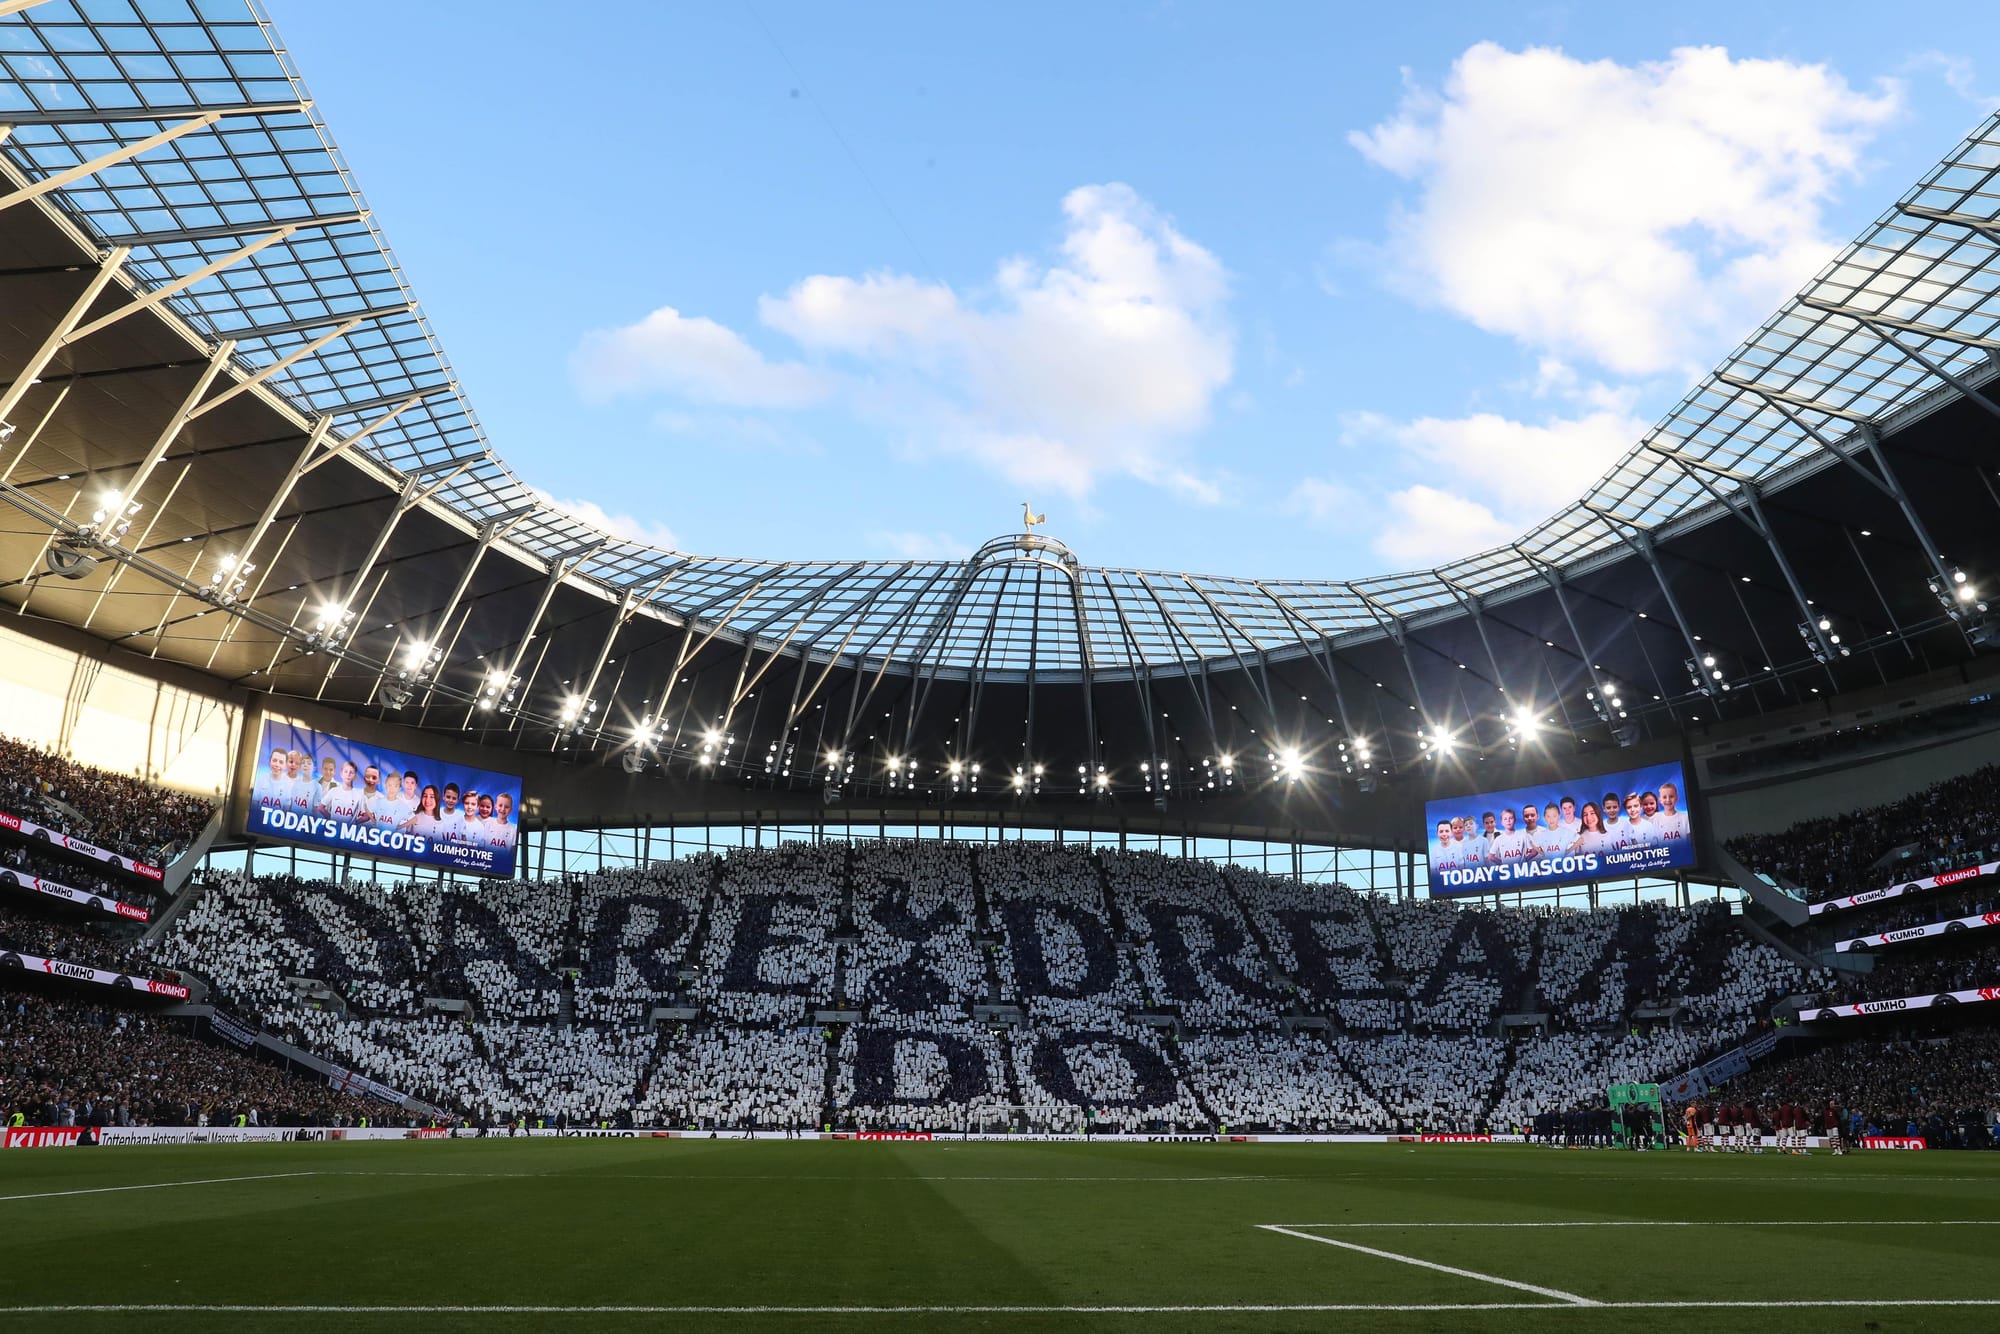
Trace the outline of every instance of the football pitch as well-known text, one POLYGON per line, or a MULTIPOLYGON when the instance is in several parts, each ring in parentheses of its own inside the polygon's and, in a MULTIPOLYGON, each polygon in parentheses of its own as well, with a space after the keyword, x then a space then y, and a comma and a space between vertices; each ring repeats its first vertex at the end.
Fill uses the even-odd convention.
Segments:
POLYGON ((0 1327, 9 1330, 770 1330, 1315 1329, 1605 1331, 1664 1326, 1778 1331, 2000 1329, 2000 1154, 1882 1152, 1806 1159, 1560 1151, 1495 1145, 1381 1145, 753 1142, 562 1139, 29 1150, 0 1154, 0 1327))

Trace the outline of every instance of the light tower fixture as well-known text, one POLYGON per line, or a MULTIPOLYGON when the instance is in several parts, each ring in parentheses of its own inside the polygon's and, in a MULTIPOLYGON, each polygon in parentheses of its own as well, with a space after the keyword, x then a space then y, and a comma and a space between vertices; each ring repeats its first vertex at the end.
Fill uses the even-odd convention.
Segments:
POLYGON ((1690 658, 1683 661, 1694 691, 1710 698, 1729 691, 1732 687, 1727 677, 1727 672, 1716 652, 1706 651, 1698 658, 1690 658))
POLYGON ((307 636, 307 644, 313 648, 336 648, 348 639, 352 631, 355 619, 354 613, 338 600, 329 600, 321 603, 315 614, 312 631, 307 636))
POLYGON ((521 680, 503 669, 493 669, 482 679, 476 704, 478 711, 507 713, 512 711, 521 680))
POLYGON ((1992 615, 1981 583, 1961 567, 1953 567, 1946 578, 1933 577, 1927 582, 1930 590, 1944 609, 1947 617, 1961 628, 1976 648, 1989 648, 2000 640, 2000 624, 1992 615))
POLYGON ((1608 677, 1600 677, 1597 685, 1586 691, 1586 698, 1593 712, 1606 726, 1619 747, 1628 747, 1636 743, 1640 735, 1638 726, 1630 720, 1625 700, 1625 689, 1615 680, 1608 677))
POLYGON ((247 592, 247 576, 256 570, 254 564, 242 562, 233 553, 221 557, 207 584, 197 589, 195 595, 200 599, 220 607, 234 606, 247 592))
POLYGON ((1823 665, 1830 664, 1838 659, 1851 656, 1851 647, 1844 645, 1833 620, 1826 614, 1798 623, 1798 631, 1814 661, 1823 665))

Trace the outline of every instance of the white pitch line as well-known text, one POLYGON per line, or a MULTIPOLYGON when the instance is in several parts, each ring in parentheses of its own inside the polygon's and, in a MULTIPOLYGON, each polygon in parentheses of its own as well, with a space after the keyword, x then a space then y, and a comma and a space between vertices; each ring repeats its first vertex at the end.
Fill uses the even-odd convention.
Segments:
POLYGON ((1258 1225, 1260 1229, 1459 1277, 1494 1284, 1551 1298, 1571 1305, 1584 1306, 1597 1306, 1603 1303, 1567 1291, 1540 1286, 1426 1260, 1415 1257, 1300 1231, 1280 1225, 1258 1225))
POLYGON ((2000 1308, 2000 1299, 1926 1299, 1851 1299, 1528 1302, 1396 1304, 977 1305, 591 1305, 417 1304, 377 1305, 325 1304, 31 1304, 0 1306, 0 1314, 117 1313, 344 1314, 510 1314, 598 1316, 612 1314, 683 1315, 838 1315, 1256 1314, 1371 1312, 1401 1313, 1507 1311, 1823 1308, 2000 1308))
POLYGON ((0 1196, 0 1202, 41 1199, 212 1184, 293 1178, 323 1175, 317 1171, 294 1172, 201 1179, 54 1191, 0 1196))
POLYGON ((1459 1229, 1572 1228, 1607 1228, 1640 1227, 1654 1228, 1771 1227, 1799 1228, 1803 1227, 2000 1226, 2000 1219, 1946 1220, 1815 1220, 1623 1220, 1336 1222, 1306 1223, 1281 1225, 1288 1228, 1389 1229, 1433 1228, 1459 1229))
POLYGON ((921 1184, 937 1182, 1120 1183, 1220 1183, 1284 1181, 1288 1179, 1254 1176, 1045 1176, 987 1175, 872 1177, 845 1175, 632 1173, 507 1173, 328 1169, 318 1174, 339 1177, 447 1177, 592 1182, 619 1180, 646 1181, 794 1182, 799 1181, 842 1182, 858 1184, 921 1184))

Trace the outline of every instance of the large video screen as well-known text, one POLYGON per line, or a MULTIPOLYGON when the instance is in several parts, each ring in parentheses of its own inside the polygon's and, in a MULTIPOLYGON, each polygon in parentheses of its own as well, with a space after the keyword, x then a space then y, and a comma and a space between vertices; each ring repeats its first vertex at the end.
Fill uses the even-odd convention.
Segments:
POLYGON ((246 833, 304 845, 487 876, 514 876, 521 804, 520 779, 375 746, 289 722, 266 719, 246 820, 246 833))
POLYGON ((1431 895, 1438 897, 1520 891, 1609 878, 1661 873, 1696 865, 1689 793, 1680 761, 1426 803, 1431 895))

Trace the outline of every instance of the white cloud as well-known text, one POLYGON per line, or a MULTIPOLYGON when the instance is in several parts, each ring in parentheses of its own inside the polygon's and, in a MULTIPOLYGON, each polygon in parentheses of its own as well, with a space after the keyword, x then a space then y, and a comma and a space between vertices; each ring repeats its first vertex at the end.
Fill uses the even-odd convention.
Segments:
POLYGON ((865 539, 870 547, 905 559, 916 560, 944 559, 960 561, 972 553, 972 546, 949 534, 936 532, 875 530, 868 533, 865 539))
POLYGON ((638 519, 626 514, 609 512, 593 501, 559 499, 549 492, 537 487, 530 487, 531 491, 541 503, 563 512, 612 536, 667 549, 679 549, 679 543, 674 533, 664 525, 653 521, 638 519))
POLYGON ((1921 53, 1904 63, 1903 70, 1911 72, 1936 71, 1950 90, 1985 113, 2000 110, 2000 96, 1986 94, 1977 87, 1977 76, 1974 62, 1968 57, 1933 50, 1921 53))
POLYGON ((1387 512, 1375 543, 1376 550, 1400 569, 1434 566, 1467 554, 1505 544, 1519 536, 1520 527, 1495 515, 1490 509, 1465 497, 1420 484, 1391 493, 1386 499, 1387 512))
POLYGON ((1469 555, 1515 538, 1586 491, 1645 431, 1644 421, 1623 412, 1606 410, 1534 424, 1487 412, 1453 419, 1427 417, 1400 424, 1369 415, 1350 419, 1349 438, 1391 447, 1424 481, 1391 494, 1376 540, 1376 550, 1389 559, 1428 565, 1469 555))
POLYGON ((1894 83, 1863 94, 1825 66, 1733 58, 1721 48, 1684 48, 1655 63, 1584 62, 1552 48, 1511 51, 1483 42, 1464 52, 1439 91, 1412 85, 1395 115, 1348 140, 1370 161, 1413 183, 1416 195, 1391 220, 1388 252, 1398 283, 1485 328, 1563 357, 1583 357, 1622 375, 1701 368, 1817 271, 1837 247, 1822 227, 1822 206, 1840 182, 1855 175, 1865 144, 1902 106, 1894 83))
POLYGON ((1285 512, 1302 515, 1317 524, 1349 519, 1359 508, 1355 492, 1344 484, 1324 478, 1307 477, 1293 484, 1284 503, 1285 512))
POLYGON ((799 363, 772 363, 732 330, 707 318, 686 316, 664 305, 633 325, 586 334, 573 359, 573 373, 586 396, 601 400, 623 395, 668 393, 699 403, 734 407, 794 409, 822 400, 833 386, 825 373, 799 363))
POLYGON ((1233 374, 1235 337, 1226 317, 1228 282, 1221 263, 1128 187, 1112 184, 1077 188, 1063 199, 1065 231, 1053 263, 1015 257, 1000 263, 991 287, 971 296, 908 275, 814 276, 759 304, 762 321, 815 352, 847 363, 867 387, 857 395, 863 412, 888 418, 926 444, 967 455, 1011 481, 1081 497, 1104 475, 1126 474, 1212 504, 1222 493, 1193 460, 1193 435, 1208 422, 1212 401, 1233 374))

